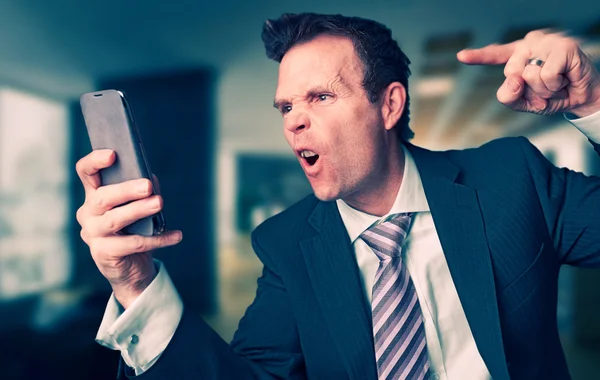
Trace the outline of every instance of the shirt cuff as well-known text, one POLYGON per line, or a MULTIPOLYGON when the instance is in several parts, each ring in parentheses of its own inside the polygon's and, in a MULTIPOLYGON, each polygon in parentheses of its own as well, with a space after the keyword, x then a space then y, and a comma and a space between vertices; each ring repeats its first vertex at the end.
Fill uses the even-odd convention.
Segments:
POLYGON ((151 367, 166 348, 174 334, 183 315, 183 303, 162 262, 154 260, 158 270, 157 276, 128 309, 124 310, 115 297, 113 292, 110 298, 102 321, 96 337, 96 342, 113 350, 119 350, 126 364, 135 370, 136 375, 140 375, 151 367))
POLYGON ((586 116, 582 118, 572 118, 573 115, 565 114, 565 118, 578 129, 590 140, 597 144, 600 143, 600 111, 593 114, 586 116))

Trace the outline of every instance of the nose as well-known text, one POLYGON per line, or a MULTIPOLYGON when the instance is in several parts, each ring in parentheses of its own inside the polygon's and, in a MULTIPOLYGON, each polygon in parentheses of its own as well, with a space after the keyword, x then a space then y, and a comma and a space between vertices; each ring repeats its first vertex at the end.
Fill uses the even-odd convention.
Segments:
POLYGON ((310 119, 305 112, 300 112, 296 114, 288 116, 285 121, 285 127, 290 133, 298 134, 310 128, 310 119))

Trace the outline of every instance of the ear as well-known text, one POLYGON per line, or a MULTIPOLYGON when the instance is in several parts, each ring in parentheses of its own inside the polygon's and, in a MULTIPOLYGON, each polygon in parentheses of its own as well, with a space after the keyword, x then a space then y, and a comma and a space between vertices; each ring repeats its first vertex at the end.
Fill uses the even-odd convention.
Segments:
POLYGON ((391 82, 384 91, 381 101, 381 111, 385 129, 390 130, 396 125, 403 113, 406 101, 406 91, 404 86, 398 82, 391 82))

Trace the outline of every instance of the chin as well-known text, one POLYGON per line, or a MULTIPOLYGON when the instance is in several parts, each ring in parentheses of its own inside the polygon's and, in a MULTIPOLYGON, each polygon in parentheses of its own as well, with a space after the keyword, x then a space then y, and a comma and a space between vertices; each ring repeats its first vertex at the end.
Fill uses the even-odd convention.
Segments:
POLYGON ((321 188, 317 188, 313 187, 313 191, 316 198, 322 201, 329 202, 327 201, 332 201, 336 200, 340 198, 340 196, 339 192, 332 189, 321 188))

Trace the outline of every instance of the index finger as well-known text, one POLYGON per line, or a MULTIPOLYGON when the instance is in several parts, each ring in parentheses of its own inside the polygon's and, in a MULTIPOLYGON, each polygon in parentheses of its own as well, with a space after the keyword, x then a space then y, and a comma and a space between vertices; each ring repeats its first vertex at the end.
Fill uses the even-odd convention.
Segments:
POLYGON ((76 171, 84 187, 86 194, 93 190, 95 190, 102 185, 99 173, 99 170, 111 166, 115 160, 115 155, 113 151, 109 149, 101 149, 99 150, 95 150, 90 153, 79 160, 76 165, 76 171))
POLYGON ((506 64, 514 52, 518 41, 515 41, 510 43, 498 45, 499 44, 493 44, 477 49, 465 49, 457 53, 458 60, 469 65, 495 65, 506 64))

